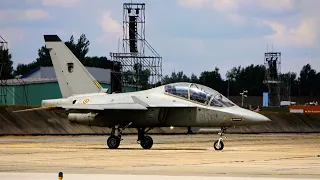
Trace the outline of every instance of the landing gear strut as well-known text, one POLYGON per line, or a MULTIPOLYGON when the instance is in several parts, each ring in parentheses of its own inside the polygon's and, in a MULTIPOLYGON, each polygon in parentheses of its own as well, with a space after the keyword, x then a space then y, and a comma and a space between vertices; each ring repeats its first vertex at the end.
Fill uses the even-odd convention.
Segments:
POLYGON ((214 145, 214 149, 219 151, 223 149, 224 147, 223 139, 227 137, 223 136, 223 135, 227 128, 223 127, 221 127, 221 131, 217 134, 220 136, 218 140, 216 141, 215 141, 214 145))
POLYGON ((132 124, 132 122, 131 122, 125 126, 122 130, 119 128, 119 125, 116 125, 113 129, 112 127, 111 135, 107 140, 107 146, 111 149, 117 149, 119 146, 122 139, 121 138, 122 131, 126 129, 126 128, 132 124))
POLYGON ((145 128, 138 128, 138 138, 137 143, 141 143, 140 144, 143 149, 151 149, 151 148, 153 145, 153 139, 149 136, 145 134, 153 128, 150 128, 146 131, 145 132, 145 128))

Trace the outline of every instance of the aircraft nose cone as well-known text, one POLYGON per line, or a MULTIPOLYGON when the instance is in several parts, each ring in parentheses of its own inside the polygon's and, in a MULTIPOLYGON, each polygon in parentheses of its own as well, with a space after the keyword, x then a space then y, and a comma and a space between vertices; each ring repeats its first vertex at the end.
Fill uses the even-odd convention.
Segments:
POLYGON ((252 121, 260 123, 261 121, 261 123, 270 122, 271 120, 267 117, 261 114, 255 112, 251 112, 253 113, 251 114, 249 119, 252 121))
POLYGON ((241 109, 239 113, 240 114, 241 114, 244 120, 243 121, 247 124, 261 124, 272 121, 267 117, 263 115, 256 112, 245 109, 241 109))

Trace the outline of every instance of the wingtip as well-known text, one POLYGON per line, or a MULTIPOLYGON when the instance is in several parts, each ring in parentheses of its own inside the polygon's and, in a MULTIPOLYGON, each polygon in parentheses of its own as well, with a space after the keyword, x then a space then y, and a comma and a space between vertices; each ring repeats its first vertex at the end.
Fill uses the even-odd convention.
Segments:
POLYGON ((44 35, 44 38, 45 42, 61 42, 61 40, 58 35, 44 35))

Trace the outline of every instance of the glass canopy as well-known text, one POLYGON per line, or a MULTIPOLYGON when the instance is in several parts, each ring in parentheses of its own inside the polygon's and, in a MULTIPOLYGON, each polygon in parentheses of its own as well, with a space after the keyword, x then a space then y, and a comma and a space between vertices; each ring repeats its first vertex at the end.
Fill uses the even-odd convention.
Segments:
POLYGON ((236 105, 220 93, 206 86, 200 85, 201 84, 189 83, 171 83, 173 84, 168 84, 164 86, 164 91, 169 94, 177 96, 193 101, 206 105, 218 107, 230 107, 236 105))

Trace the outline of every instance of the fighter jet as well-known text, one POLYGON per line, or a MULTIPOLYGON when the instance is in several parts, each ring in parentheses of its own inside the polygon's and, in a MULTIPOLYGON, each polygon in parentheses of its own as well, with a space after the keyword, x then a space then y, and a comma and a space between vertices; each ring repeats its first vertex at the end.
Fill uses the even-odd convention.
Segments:
POLYGON ((92 126, 108 127, 112 129, 110 137, 107 140, 107 145, 110 149, 114 149, 118 148, 122 140, 121 136, 124 129, 129 128, 136 128, 138 132, 137 142, 141 145, 143 149, 150 149, 153 145, 153 139, 146 133, 155 127, 220 127, 219 139, 215 141, 213 145, 216 151, 224 148, 223 138, 224 139, 223 133, 230 127, 259 124, 271 121, 267 117, 252 111, 241 108, 218 92, 211 88, 199 84, 183 82, 168 84, 142 91, 110 94, 94 78, 61 40, 57 35, 44 35, 45 44, 49 51, 62 95, 61 99, 53 99, 43 100, 40 108, 16 111, 17 112, 44 109, 64 109, 68 114, 68 118, 71 123, 75 123, 92 126))

